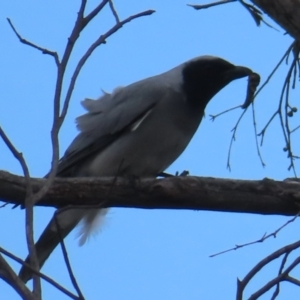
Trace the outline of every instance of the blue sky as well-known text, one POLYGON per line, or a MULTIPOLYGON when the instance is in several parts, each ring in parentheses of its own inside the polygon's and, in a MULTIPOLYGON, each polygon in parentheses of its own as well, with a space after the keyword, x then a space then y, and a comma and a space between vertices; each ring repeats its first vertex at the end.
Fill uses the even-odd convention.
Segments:
MULTIPOLYGON (((297 240, 296 230, 297 222, 293 223, 274 239, 210 259, 211 254, 260 238, 266 232, 272 232, 287 221, 287 217, 198 211, 122 209, 112 209, 101 232, 83 247, 78 247, 74 231, 67 239, 67 247, 75 273, 86 299, 234 299, 236 291, 236 278, 243 278, 258 261, 278 248, 297 240)), ((196 11, 187 6, 185 1, 119 1, 114 2, 121 19, 147 9, 156 9, 156 14, 133 21, 126 25, 95 52, 83 69, 76 84, 67 118, 60 133, 61 155, 76 135, 75 118, 84 112, 79 102, 86 97, 95 98, 101 95, 101 90, 110 91, 119 86, 124 86, 141 79, 158 74, 194 57, 205 54, 220 56, 238 65, 245 65, 260 74, 263 82, 289 46, 292 40, 278 25, 267 19, 278 31, 264 25, 257 27, 250 15, 239 3, 233 3, 200 11, 196 11)), ((26 1, 1 1, 0 6, 0 33, 3 41, 1 48, 0 124, 26 159, 33 177, 42 177, 48 172, 51 160, 50 128, 52 119, 52 104, 55 80, 55 66, 52 58, 20 43, 10 28, 5 18, 10 18, 23 37, 46 48, 62 53, 78 12, 79 0, 66 3, 59 1, 26 1)), ((206 116, 194 138, 182 156, 169 168, 167 172, 189 170, 192 175, 257 180, 267 177, 280 180, 294 175, 287 170, 289 162, 282 150, 285 145, 278 119, 273 122, 268 131, 261 151, 266 165, 264 169, 257 156, 251 111, 248 111, 239 128, 232 152, 230 173, 226 167, 231 131, 241 111, 237 110, 211 122, 209 115, 243 103, 246 95, 247 79, 242 79, 232 83, 218 94, 207 107, 206 116)), ((24 259, 27 254, 24 231, 24 211, 7 207, 0 209, 1 230, 0 245, 24 259)), ((258 129, 262 129, 276 108, 287 67, 283 65, 272 81, 260 94, 256 102, 256 108, 258 129)), ((82 35, 75 49, 67 74, 67 84, 76 63, 90 44, 114 24, 114 19, 107 7, 82 35)), ((59 247, 44 266, 43 271, 65 286, 72 289, 59 247)), ((21 168, 2 141, 0 141, 0 169, 22 175, 21 168)), ((35 213, 36 226, 35 231, 37 237, 50 219, 54 210, 50 208, 36 208, 35 213)), ((276 263, 262 273, 247 289, 246 295, 250 295, 279 270, 276 263)), ((300 297, 299 289, 287 284, 282 286, 282 295, 277 299, 295 299, 300 297)), ((46 283, 42 285, 44 299, 67 299, 60 293, 46 283)), ((5 299, 20 299, 11 288, 0 280, 0 290, 5 299)), ((299 96, 299 91, 292 91, 292 104, 299 96)), ((296 142, 299 137, 298 131, 294 137, 295 154, 299 148, 296 142)), ((88 11, 98 3, 89 0, 88 11)), ((292 121, 293 127, 297 125, 297 113, 292 121)))

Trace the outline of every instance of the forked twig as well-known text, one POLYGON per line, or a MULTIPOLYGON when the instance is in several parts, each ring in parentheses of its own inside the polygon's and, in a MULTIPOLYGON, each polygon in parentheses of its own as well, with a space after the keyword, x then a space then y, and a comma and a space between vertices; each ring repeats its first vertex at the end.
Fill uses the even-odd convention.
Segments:
MULTIPOLYGON (((274 252, 270 255, 266 257, 262 260, 247 274, 243 280, 238 280, 237 285, 237 293, 236 300, 242 300, 243 296, 244 290, 250 281, 261 269, 274 260, 280 257, 281 255, 289 253, 296 249, 300 247, 300 241, 296 242, 286 246, 274 252)), ((255 293, 248 299, 256 300, 260 296, 279 283, 287 278, 289 272, 294 268, 300 263, 300 257, 298 257, 288 268, 274 279, 270 281, 255 293)))

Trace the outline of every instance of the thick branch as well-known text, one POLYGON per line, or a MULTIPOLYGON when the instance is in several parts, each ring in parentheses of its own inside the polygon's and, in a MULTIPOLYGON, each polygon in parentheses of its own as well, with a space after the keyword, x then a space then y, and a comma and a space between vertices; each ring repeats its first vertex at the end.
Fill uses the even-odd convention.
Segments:
MULTIPOLYGON (((35 205, 43 206, 62 207, 69 205, 101 205, 101 207, 129 207, 153 209, 182 209, 205 210, 263 214, 296 215, 300 209, 300 182, 283 182, 266 179, 259 181, 252 181, 198 177, 172 177, 163 179, 153 179, 133 180, 106 178, 57 178, 45 197, 35 205)), ((26 191, 25 178, 1 171, 0 176, 0 200, 17 204, 23 204, 26 191)), ((38 190, 46 179, 31 179, 33 191, 38 190)))
POLYGON ((292 36, 300 42, 300 9, 299 11, 300 4, 300 0, 276 0, 278 1, 270 0, 252 0, 252 2, 260 8, 267 14, 276 22, 280 25, 292 36))

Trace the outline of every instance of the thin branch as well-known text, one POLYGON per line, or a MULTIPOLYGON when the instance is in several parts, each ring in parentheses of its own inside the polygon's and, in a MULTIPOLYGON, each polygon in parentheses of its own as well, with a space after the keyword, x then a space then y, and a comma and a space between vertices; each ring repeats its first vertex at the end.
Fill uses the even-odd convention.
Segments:
POLYGON ((260 289, 249 297, 249 300, 255 300, 257 299, 268 291, 277 284, 282 281, 285 281, 285 279, 288 273, 293 270, 296 266, 300 264, 300 257, 299 257, 294 260, 294 261, 283 273, 279 275, 275 278, 271 280, 260 289))
POLYGON ((45 54, 49 55, 53 57, 57 66, 58 66, 60 62, 59 63, 59 58, 57 52, 49 50, 45 48, 39 46, 23 38, 22 37, 17 31, 9 17, 7 20, 12 29, 17 36, 20 42, 24 44, 32 47, 40 51, 44 54, 45 54))
POLYGON ((290 133, 292 133, 296 131, 300 128, 300 125, 297 126, 297 127, 290 131, 290 133))
MULTIPOLYGON (((244 109, 243 113, 241 115, 232 131, 233 131, 229 148, 227 162, 227 167, 230 171, 231 170, 230 163, 230 159, 232 146, 234 141, 236 137, 236 132, 239 124, 245 113, 250 105, 254 103, 255 93, 256 89, 260 82, 260 76, 249 69, 248 70, 249 73, 248 78, 248 82, 247 89, 246 98, 243 104, 226 110, 216 115, 210 115, 212 121, 213 121, 218 117, 233 110, 240 107, 240 108, 244 109)), ((254 112, 252 110, 253 114, 253 119, 255 131, 255 137, 258 154, 261 162, 264 167, 264 163, 262 159, 258 145, 257 136, 257 131, 254 112)))
MULTIPOLYGON (((290 84, 291 76, 294 75, 294 81, 297 74, 295 70, 299 61, 298 57, 299 53, 298 44, 294 41, 287 50, 283 56, 269 76, 265 82, 257 92, 255 98, 258 94, 266 85, 285 59, 288 64, 288 58, 293 50, 294 57, 285 79, 283 85, 279 101, 279 104, 277 109, 273 114, 267 123, 258 135, 262 136, 261 137, 261 146, 263 143, 265 134, 267 129, 271 123, 274 119, 276 115, 278 115, 286 145, 283 150, 288 152, 288 157, 290 160, 290 165, 288 169, 292 169, 295 177, 297 177, 296 170, 294 163, 294 159, 298 157, 292 153, 291 137, 291 133, 298 129, 291 130, 289 124, 289 117, 293 115, 294 108, 291 107, 289 103, 289 98, 290 84), (285 103, 284 108, 284 118, 283 115, 283 103, 285 103)), ((292 86, 296 85, 293 82, 292 86)), ((294 110, 297 111, 297 109, 294 110)))
POLYGON ((108 1, 104 1, 100 4, 89 14, 87 18, 84 18, 84 11, 86 6, 87 0, 82 0, 76 20, 64 52, 61 62, 58 66, 56 84, 54 96, 53 116, 53 120, 51 132, 52 152, 52 157, 51 170, 48 175, 47 180, 45 184, 34 196, 34 202, 36 202, 40 199, 46 194, 52 183, 56 174, 59 156, 59 147, 58 134, 61 126, 64 120, 66 113, 62 116, 60 116, 60 106, 62 86, 64 80, 64 76, 68 62, 76 42, 80 35, 80 33, 84 28, 101 10, 108 1))
POLYGON ((208 115, 211 117, 211 121, 215 121, 216 118, 222 115, 234 110, 238 108, 242 108, 242 105, 238 105, 238 106, 233 107, 223 111, 222 112, 215 115, 208 115))
POLYGON ((277 109, 273 114, 272 116, 264 127, 258 135, 259 136, 261 136, 261 142, 260 144, 262 147, 264 139, 266 131, 267 130, 269 126, 272 122, 276 115, 279 114, 279 109, 277 109))
POLYGON ((60 108, 62 88, 65 74, 68 62, 72 53, 74 47, 78 39, 83 28, 84 11, 86 6, 87 0, 82 0, 73 29, 69 38, 63 54, 61 62, 57 68, 57 75, 53 103, 53 117, 51 133, 52 152, 52 156, 51 169, 48 176, 48 180, 40 191, 35 195, 37 201, 45 195, 52 183, 56 174, 57 170, 58 163, 59 157, 59 143, 58 136, 60 128, 64 119, 60 119, 60 108))
POLYGON ((232 2, 236 2, 239 0, 229 0, 225 1, 219 1, 207 4, 202 5, 190 4, 186 4, 189 6, 197 10, 209 8, 215 6, 226 4, 232 2))
POLYGON ((228 152, 227 163, 227 167, 231 172, 230 160, 232 147, 233 143, 236 139, 236 134, 238 127, 239 124, 245 114, 247 110, 248 109, 245 109, 240 116, 237 121, 236 124, 232 130, 233 133, 231 139, 228 152))
POLYGON ((267 239, 271 237, 272 237, 276 238, 277 234, 285 227, 289 224, 295 221, 298 217, 300 213, 300 212, 291 219, 286 222, 272 233, 268 234, 265 233, 261 238, 254 241, 239 245, 238 244, 234 247, 217 253, 211 255, 208 257, 213 257, 229 252, 234 251, 247 246, 255 244, 264 242, 267 239))
MULTIPOLYGON (((286 148, 285 148, 288 152, 288 156, 290 159, 290 164, 289 169, 293 169, 295 177, 297 177, 293 159, 294 159, 292 152, 291 145, 290 135, 289 130, 289 125, 284 122, 281 109, 282 106, 285 93, 288 95, 289 82, 294 66, 295 68, 297 58, 295 57, 290 67, 284 82, 280 98, 279 105, 278 110, 279 108, 279 117, 282 130, 285 140, 286 144, 286 148)), ((287 118, 287 114, 285 114, 286 119, 287 118)))
POLYGON ((84 300, 85 299, 78 284, 75 276, 74 275, 71 265, 68 255, 63 238, 61 234, 61 230, 57 217, 56 210, 54 217, 60 242, 61 247, 63 254, 64 259, 69 275, 72 283, 79 296, 79 298, 80 300, 84 300))
POLYGON ((105 6, 109 1, 110 0, 105 0, 103 1, 91 12, 85 17, 83 18, 82 29, 96 16, 98 15, 98 14, 105 6))
POLYGON ((0 135, 6 145, 12 153, 14 157, 18 160, 22 168, 24 175, 30 186, 30 177, 29 170, 22 153, 18 151, 14 145, 12 143, 1 127, 0 125, 0 135))
MULTIPOLYGON (((25 206, 25 227, 26 237, 29 254, 32 263, 33 269, 34 267, 37 271, 39 268, 36 251, 34 244, 33 231, 33 207, 34 203, 32 187, 31 185, 29 169, 24 158, 22 153, 20 153, 12 143, 1 127, 0 128, 0 135, 7 146, 14 156, 19 162, 22 168, 25 177, 26 185, 25 206)), ((41 288, 40 281, 38 277, 34 276, 33 281, 34 290, 34 294, 38 295, 40 299, 41 293, 41 288)))
MULTIPOLYGON (((287 252, 284 256, 281 263, 279 270, 278 275, 282 274, 284 267, 287 261, 288 257, 291 252, 287 252)), ((279 295, 280 291, 280 282, 278 282, 276 286, 276 288, 272 296, 271 300, 275 300, 278 295, 279 295)))
POLYGON ((291 282, 292 283, 300 287, 300 280, 299 280, 288 275, 285 277, 285 281, 291 282))
POLYGON ((275 67, 266 80, 261 86, 258 90, 255 95, 256 98, 257 96, 268 83, 271 79, 278 69, 279 67, 291 51, 293 49, 295 42, 293 42, 289 47, 285 53, 275 67))
MULTIPOLYGON (((300 241, 298 241, 294 243, 286 246, 274 252, 259 262, 245 277, 242 281, 238 280, 237 295, 236 299, 238 300, 242 300, 243 298, 243 292, 245 288, 252 278, 264 267, 272 261, 276 259, 282 255, 290 252, 300 247, 300 241)), ((275 278, 276 280, 272 281, 272 283, 269 282, 268 284, 263 287, 266 289, 271 285, 273 286, 279 282, 278 277, 282 277, 284 276, 291 270, 290 267, 295 267, 295 260, 294 263, 283 273, 279 276, 275 278)), ((297 260, 296 264, 299 264, 298 260, 300 261, 298 257, 297 260)))
POLYGON ((109 5, 113 15, 114 15, 115 19, 117 24, 120 23, 120 20, 118 15, 114 7, 112 0, 109 0, 109 5))
POLYGON ((254 106, 254 101, 252 104, 252 115, 254 131, 256 147, 257 153, 259 157, 261 163, 264 168, 266 165, 264 161, 263 160, 260 150, 258 138, 257 126, 256 119, 255 111, 254 106))
POLYGON ((60 118, 63 119, 66 115, 72 94, 77 78, 82 68, 95 49, 102 44, 106 43, 106 39, 119 30, 124 25, 135 19, 153 14, 156 11, 152 10, 149 10, 133 15, 118 23, 103 35, 100 36, 89 48, 79 61, 76 67, 72 77, 71 80, 65 99, 64 104, 60 118))
POLYGON ((1 278, 11 286, 23 299, 32 300, 36 300, 38 299, 26 286, 15 273, 10 266, 5 260, 1 254, 0 255, 0 278, 1 278))
MULTIPOLYGON (((78 300, 78 297, 59 284, 51 278, 47 276, 39 271, 35 270, 31 265, 26 263, 25 261, 20 258, 16 256, 10 252, 1 247, 0 248, 0 252, 5 255, 22 265, 25 266, 32 271, 32 273, 36 274, 37 275, 49 283, 62 292, 68 296, 73 299, 78 300)), ((24 281, 21 281, 24 286, 25 286, 23 282, 24 281)), ((19 280, 20 280, 18 276, 16 275, 18 279, 19 280)))

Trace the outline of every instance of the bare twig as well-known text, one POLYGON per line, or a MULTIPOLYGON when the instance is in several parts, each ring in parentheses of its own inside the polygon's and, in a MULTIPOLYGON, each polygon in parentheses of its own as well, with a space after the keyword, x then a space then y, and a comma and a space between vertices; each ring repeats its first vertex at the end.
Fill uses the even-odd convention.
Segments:
POLYGON ((268 83, 271 79, 278 69, 279 67, 285 59, 289 54, 293 48, 295 43, 294 41, 289 47, 285 53, 275 67, 266 80, 261 86, 258 90, 255 95, 256 98, 257 96, 261 91, 268 83))
POLYGON ((285 281, 291 282, 292 283, 300 287, 300 280, 299 280, 288 275, 285 277, 285 281))
MULTIPOLYGON (((17 262, 24 266, 25 266, 31 270, 32 272, 33 273, 37 275, 46 281, 65 294, 71 298, 74 299, 78 300, 78 297, 72 293, 52 279, 39 271, 35 270, 31 265, 26 263, 25 261, 20 258, 16 256, 10 252, 1 247, 0 248, 0 252, 17 262)), ((16 275, 18 279, 19 280, 20 280, 18 276, 16 275)), ((24 285, 23 281, 21 281, 23 285, 24 285)))
POLYGON ((275 118, 278 113, 279 115, 279 110, 277 109, 273 114, 267 123, 258 135, 259 136, 261 136, 261 142, 260 144, 262 147, 264 139, 266 131, 271 123, 272 123, 273 119, 275 118))
POLYGON ((264 161, 263 160, 260 150, 258 139, 257 125, 256 120, 254 105, 254 101, 252 104, 252 115, 253 123, 255 138, 256 147, 257 153, 259 157, 261 163, 264 168, 266 165, 264 161))
POLYGON ((32 300, 36 300, 38 299, 26 286, 15 273, 9 265, 2 256, 0 253, 0 278, 1 278, 5 281, 24 299, 32 300))
POLYGON ((289 94, 289 84, 291 76, 293 69, 296 65, 297 57, 294 57, 294 59, 291 65, 284 82, 280 98, 278 110, 279 117, 282 130, 285 139, 286 145, 285 149, 288 153, 288 158, 290 158, 290 165, 288 169, 293 169, 295 177, 297 177, 294 162, 294 157, 292 151, 289 125, 287 111, 287 105, 289 94), (283 103, 284 96, 286 93, 285 102, 285 123, 284 121, 281 108, 283 103))
POLYGON ((120 20, 118 15, 114 7, 112 0, 109 0, 109 5, 113 15, 114 15, 115 19, 117 24, 120 23, 120 20))
POLYGON ((202 5, 190 4, 186 4, 189 6, 197 10, 209 8, 215 6, 226 4, 232 2, 236 2, 239 0, 229 0, 225 1, 219 1, 207 4, 202 5))
MULTIPOLYGON (((296 242, 286 246, 274 252, 270 255, 266 257, 255 266, 246 276, 242 281, 238 280, 237 293, 237 300, 243 300, 243 293, 245 288, 252 278, 265 266, 282 255, 290 252, 300 247, 300 241, 296 242)), ((265 285, 265 286, 250 297, 249 299, 257 299, 260 294, 264 293, 279 282, 283 280, 288 273, 296 266, 300 263, 300 258, 298 257, 285 271, 265 285)))
POLYGON ((284 151, 288 152, 288 157, 290 160, 290 164, 288 168, 293 170, 295 177, 296 175, 296 169, 294 163, 294 159, 299 157, 293 154, 292 149, 292 144, 291 135, 297 128, 291 130, 289 123, 289 117, 293 116, 293 113, 297 111, 297 109, 292 107, 289 103, 290 81, 293 75, 294 77, 292 85, 293 89, 295 85, 295 78, 297 73, 296 69, 299 64, 299 48, 297 43, 293 42, 287 50, 283 56, 269 76, 266 81, 257 92, 255 96, 264 88, 284 60, 288 63, 288 57, 293 50, 294 57, 285 79, 283 85, 281 93, 277 110, 273 114, 267 123, 258 135, 262 136, 261 137, 261 146, 263 143, 265 134, 267 129, 274 119, 278 115, 286 145, 285 144, 284 151), (283 114, 283 108, 284 110, 284 117, 283 114), (284 108, 282 107, 284 102, 284 108))
POLYGON ((272 237, 276 238, 277 234, 284 228, 289 224, 295 221, 299 215, 300 213, 300 212, 291 219, 286 222, 272 233, 268 234, 265 233, 260 239, 254 241, 239 245, 236 245, 235 247, 216 253, 211 255, 208 257, 213 257, 229 252, 234 251, 247 246, 255 244, 264 242, 267 239, 271 237, 272 237))
MULTIPOLYGON (((266 80, 261 86, 258 90, 255 95, 255 99, 258 95, 269 82, 280 66, 288 56, 292 50, 295 44, 295 42, 293 42, 286 51, 280 60, 270 74, 266 80)), ((267 123, 258 135, 261 136, 261 143, 259 144, 263 145, 264 137, 267 129, 272 122, 276 115, 279 114, 280 109, 280 105, 278 108, 273 114, 267 123)))
MULTIPOLYGON (((0 135, 7 146, 10 150, 14 156, 19 162, 23 170, 26 182, 26 186, 25 207, 25 229, 28 249, 30 258, 34 269, 38 270, 39 268, 36 252, 34 245, 33 230, 33 208, 34 202, 32 188, 30 180, 30 176, 29 169, 24 158, 22 153, 18 152, 18 151, 12 143, 1 127, 0 128, 0 135)), ((41 288, 40 281, 38 277, 34 276, 33 279, 33 286, 34 294, 41 298, 41 288)))
POLYGON ((299 257, 294 260, 294 261, 287 269, 275 278, 271 280, 260 289, 249 297, 249 300, 255 300, 257 299, 268 291, 273 287, 279 283, 286 280, 286 277, 290 271, 292 271, 296 266, 300 264, 300 257, 299 257))
MULTIPOLYGON (((290 253, 291 252, 287 252, 284 256, 281 263, 279 270, 278 275, 282 274, 284 267, 287 261, 288 257, 290 253)), ((276 286, 276 288, 272 296, 271 300, 275 300, 278 295, 279 295, 280 291, 280 282, 278 282, 276 286)))
POLYGON ((99 13, 105 6, 109 1, 110 0, 103 0, 98 6, 83 19, 82 28, 83 29, 93 18, 99 14, 99 13))
POLYGON ((48 176, 48 180, 40 191, 35 195, 37 200, 43 197, 47 192, 53 181, 57 171, 58 162, 59 158, 59 145, 58 136, 60 128, 65 118, 60 118, 60 109, 61 95, 64 78, 64 76, 70 56, 83 28, 84 11, 86 6, 87 0, 82 0, 81 3, 75 24, 73 28, 64 51, 61 62, 58 66, 57 71, 57 75, 53 103, 53 119, 51 132, 52 152, 52 156, 51 169, 48 176))
POLYGON ((237 121, 236 124, 232 130, 233 133, 231 139, 228 152, 227 163, 227 169, 228 167, 229 171, 231 171, 230 160, 231 155, 231 151, 233 143, 236 139, 236 134, 238 127, 239 124, 245 114, 247 110, 248 109, 245 109, 240 116, 237 121))
POLYGON ((72 94, 77 78, 82 68, 87 60, 91 55, 95 49, 99 46, 104 43, 106 43, 106 39, 116 32, 124 25, 128 23, 134 19, 153 14, 156 11, 152 10, 149 10, 133 15, 118 23, 103 35, 100 36, 89 48, 86 52, 81 58, 78 63, 73 74, 64 102, 64 104, 60 118, 63 119, 66 115, 72 94))
POLYGON ((57 229, 58 235, 59 235, 60 243, 62 250, 65 263, 70 277, 72 283, 79 296, 79 298, 80 300, 84 300, 85 299, 78 284, 75 276, 74 275, 71 265, 68 255, 63 238, 61 234, 61 229, 57 218, 57 214, 55 213, 54 217, 57 229))
POLYGON ((297 126, 297 127, 290 131, 290 133, 292 133, 299 129, 300 127, 300 125, 297 126))
POLYGON ((215 121, 216 118, 222 115, 234 110, 238 108, 240 108, 243 106, 239 105, 234 107, 233 107, 221 112, 222 113, 219 113, 215 115, 208 115, 211 117, 211 121, 215 121))
POLYGON ((45 48, 39 46, 23 38, 22 37, 17 31, 11 21, 10 18, 7 18, 7 20, 12 29, 17 36, 20 42, 27 45, 32 47, 40 51, 44 54, 45 54, 49 55, 53 57, 57 66, 59 65, 59 58, 57 52, 49 50, 45 48))
POLYGON ((22 153, 17 150, 3 130, 0 125, 0 135, 6 145, 7 146, 14 156, 19 162, 23 170, 23 171, 25 178, 29 180, 29 184, 30 182, 30 177, 29 170, 22 153))

